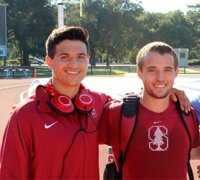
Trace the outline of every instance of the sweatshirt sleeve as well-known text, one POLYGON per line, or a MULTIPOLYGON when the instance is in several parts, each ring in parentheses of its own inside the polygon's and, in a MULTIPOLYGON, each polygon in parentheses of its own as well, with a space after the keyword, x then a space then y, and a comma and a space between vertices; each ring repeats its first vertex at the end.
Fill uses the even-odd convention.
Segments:
POLYGON ((117 100, 113 100, 105 105, 102 116, 101 117, 99 128, 99 143, 102 144, 113 145, 114 139, 119 138, 119 124, 121 109, 122 102, 117 100))
MULTIPOLYGON (((15 110, 8 121, 4 134, 0 155, 0 179, 28 179, 28 173, 30 157, 29 154, 31 145, 27 143, 30 142, 28 139, 30 136, 26 133, 28 129, 21 121, 24 115, 20 116, 19 110, 15 110)), ((27 121, 28 117, 26 117, 27 121)))

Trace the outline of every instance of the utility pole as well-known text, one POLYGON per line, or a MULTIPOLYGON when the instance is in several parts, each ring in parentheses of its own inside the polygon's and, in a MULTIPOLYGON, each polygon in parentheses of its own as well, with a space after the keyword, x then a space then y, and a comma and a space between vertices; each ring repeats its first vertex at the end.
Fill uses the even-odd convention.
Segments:
POLYGON ((57 3, 58 9, 58 27, 60 27, 64 26, 64 2, 63 4, 62 0, 61 1, 57 3))
POLYGON ((7 51, 7 4, 0 4, 0 60, 3 59, 3 63, 4 67, 6 65, 7 51))
POLYGON ((76 1, 78 1, 80 5, 80 17, 82 17, 83 13, 82 11, 83 7, 83 0, 74 0, 74 2, 73 1, 73 0, 71 1, 73 2, 70 2, 70 0, 57 0, 58 12, 58 27, 60 27, 64 26, 64 7, 67 2, 65 1, 69 1, 70 4, 71 3, 76 3, 76 1))
POLYGON ((80 0, 80 17, 82 17, 83 13, 83 0, 80 0))

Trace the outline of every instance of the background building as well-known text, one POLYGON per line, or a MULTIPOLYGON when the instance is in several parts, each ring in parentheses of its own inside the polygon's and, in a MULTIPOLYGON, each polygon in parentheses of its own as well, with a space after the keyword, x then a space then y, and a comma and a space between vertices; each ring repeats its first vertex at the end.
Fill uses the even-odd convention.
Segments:
POLYGON ((175 51, 178 57, 178 59, 179 67, 183 67, 188 66, 188 61, 189 49, 185 48, 175 48, 175 51))

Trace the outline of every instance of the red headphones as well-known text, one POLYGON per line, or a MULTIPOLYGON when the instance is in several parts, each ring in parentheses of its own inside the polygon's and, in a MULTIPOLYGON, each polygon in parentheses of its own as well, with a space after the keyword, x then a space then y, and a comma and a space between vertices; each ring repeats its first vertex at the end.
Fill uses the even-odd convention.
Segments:
POLYGON ((68 96, 58 93, 50 82, 49 84, 48 82, 46 89, 48 94, 52 97, 50 101, 50 105, 52 109, 61 114, 67 114, 73 112, 74 108, 74 106, 79 110, 82 112, 87 113, 91 111, 94 107, 95 103, 94 99, 89 93, 85 92, 85 90, 83 86, 80 87, 80 93, 76 95, 76 96, 72 101, 68 96))

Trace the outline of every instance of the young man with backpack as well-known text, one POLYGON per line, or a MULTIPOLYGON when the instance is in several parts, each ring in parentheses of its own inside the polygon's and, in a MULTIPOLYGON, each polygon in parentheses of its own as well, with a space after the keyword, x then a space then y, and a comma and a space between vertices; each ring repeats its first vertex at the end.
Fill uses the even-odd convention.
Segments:
POLYGON ((129 107, 122 111, 127 104, 120 101, 109 102, 106 107, 104 113, 100 126, 100 141, 112 146, 116 161, 118 171, 121 171, 121 179, 187 179, 187 172, 191 180, 193 178, 191 168, 189 164, 190 154, 198 154, 200 141, 199 140, 199 133, 197 116, 193 108, 189 114, 186 114, 182 112, 178 103, 171 101, 170 96, 174 81, 178 73, 178 59, 172 47, 165 43, 161 42, 153 42, 144 46, 139 52, 137 56, 137 72, 140 79, 142 80, 144 88, 141 96, 136 104, 136 115, 130 113, 134 111, 134 107, 130 105, 129 107))

